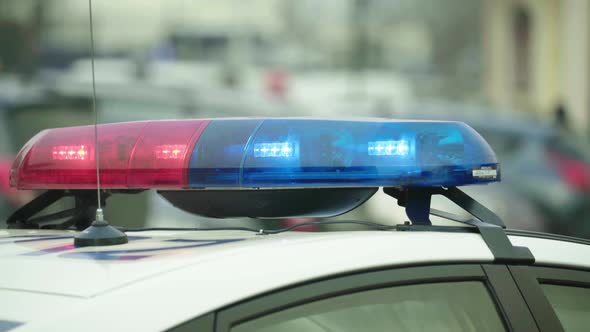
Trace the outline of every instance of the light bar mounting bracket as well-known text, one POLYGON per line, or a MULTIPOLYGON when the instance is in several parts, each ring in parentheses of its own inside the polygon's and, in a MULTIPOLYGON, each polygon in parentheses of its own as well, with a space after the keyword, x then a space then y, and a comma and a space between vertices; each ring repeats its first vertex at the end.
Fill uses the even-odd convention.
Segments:
POLYGON ((398 225, 397 230, 404 231, 421 231, 444 230, 444 227, 433 226, 429 218, 430 214, 453 220, 474 227, 480 234, 494 256, 494 262, 508 264, 533 264, 535 259, 529 248, 513 246, 505 232, 506 226, 498 216, 458 188, 454 187, 446 188, 442 187, 436 188, 404 188, 384 187, 383 191, 397 200, 398 205, 405 207, 407 216, 412 224, 398 225), (467 219, 430 208, 432 195, 441 195, 447 198, 473 216, 475 218, 467 219))
MULTIPOLYGON (((44 192, 9 216, 7 223, 8 228, 19 229, 67 229, 73 226, 78 230, 82 230, 89 226, 94 219, 97 207, 97 192, 94 190, 49 190, 44 192), (74 197, 74 207, 69 209, 36 217, 36 215, 58 201, 70 197, 74 197), (64 219, 66 220, 60 223, 55 223, 55 221, 64 219)), ((106 206, 106 199, 112 194, 107 191, 101 191, 101 200, 106 206)))

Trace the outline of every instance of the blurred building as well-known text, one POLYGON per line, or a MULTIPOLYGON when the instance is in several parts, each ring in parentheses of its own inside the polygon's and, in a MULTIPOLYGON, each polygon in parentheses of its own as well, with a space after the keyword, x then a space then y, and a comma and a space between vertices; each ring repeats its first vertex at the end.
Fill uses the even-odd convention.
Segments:
MULTIPOLYGON (((246 34, 255 35, 277 35, 284 25, 277 14, 281 0, 254 0, 246 2, 238 0, 210 1, 202 0, 170 0, 148 1, 137 0, 115 1, 106 1, 94 0, 93 5, 96 50, 100 54, 126 54, 156 47, 173 33, 192 33, 226 35, 246 34)), ((11 36, 24 34, 30 30, 29 35, 36 37, 36 47, 63 57, 67 54, 87 53, 89 46, 88 1, 70 0, 0 0, 0 27, 5 34, 11 36)), ((19 51, 22 47, 22 38, 16 38, 11 44, 19 51)), ((31 47, 26 48, 31 54, 31 47)))
MULTIPOLYGON (((481 100, 480 8, 483 0, 297 0, 217 0, 129 0, 123 1, 93 0, 93 8, 96 53, 98 57, 126 58, 139 66, 138 74, 150 59, 184 61, 220 67, 218 76, 227 82, 247 81, 241 77, 261 69, 281 69, 293 73, 322 70, 348 72, 342 77, 348 81, 358 81, 362 86, 364 72, 373 71, 397 81, 401 76, 418 91, 421 98, 440 98, 473 101, 481 100)), ((8 47, 0 48, 0 62, 5 59, 4 67, 23 73, 22 66, 32 73, 41 68, 64 69, 79 59, 89 57, 88 0, 0 0, 0 42, 7 40, 8 47), (12 38, 16 35, 26 36, 22 38, 12 38)))
POLYGON ((590 136, 590 35, 590 2, 586 0, 485 0, 483 8, 483 39, 485 71, 483 83, 486 94, 492 103, 525 111, 537 112, 547 117, 555 117, 560 104, 566 110, 568 123, 573 129, 586 136, 590 136))

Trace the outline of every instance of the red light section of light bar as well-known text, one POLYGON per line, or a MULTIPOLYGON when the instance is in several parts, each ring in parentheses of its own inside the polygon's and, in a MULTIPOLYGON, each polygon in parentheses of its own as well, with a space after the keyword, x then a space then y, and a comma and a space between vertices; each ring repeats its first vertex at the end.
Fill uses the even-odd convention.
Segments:
MULTIPOLYGON (((187 169, 190 158, 190 153, 199 137, 208 124, 208 120, 179 120, 171 121, 137 122, 99 125, 98 130, 101 187, 108 189, 179 188, 187 186, 187 169)), ((89 189, 96 188, 96 169, 94 143, 94 127, 90 126, 51 129, 41 132, 25 145, 15 160, 11 173, 11 185, 20 189, 89 189)))
POLYGON ((187 145, 160 145, 155 147, 155 159, 182 159, 186 151, 187 145))
POLYGON ((77 146, 59 146, 53 147, 52 156, 53 160, 85 160, 90 157, 88 153, 87 146, 83 145, 77 146))
POLYGON ((164 121, 152 122, 147 125, 142 136, 138 141, 129 168, 133 171, 129 173, 128 183, 130 188, 173 188, 188 187, 188 168, 190 160, 190 156, 199 137, 209 122, 205 120, 179 120, 177 121, 164 121), (165 149, 169 153, 164 153, 165 149), (157 158, 159 153, 161 158, 157 158), (168 158, 163 157, 168 154, 168 158))

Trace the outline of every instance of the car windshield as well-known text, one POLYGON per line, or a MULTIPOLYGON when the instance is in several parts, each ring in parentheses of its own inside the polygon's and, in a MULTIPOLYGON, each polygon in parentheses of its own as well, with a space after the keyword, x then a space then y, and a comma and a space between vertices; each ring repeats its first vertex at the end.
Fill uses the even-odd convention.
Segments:
MULTIPOLYGON (((590 8, 574 1, 536 2, 481 0, 257 0, 253 1, 217 0, 90 1, 86 0, 22 1, 0 0, 0 195, 0 228, 12 213, 46 190, 18 190, 9 185, 11 163, 25 144, 43 129, 85 125, 123 122, 170 119, 304 117, 338 118, 347 117, 453 120, 470 123, 491 145, 501 163, 501 183, 466 188, 467 192, 497 213, 509 227, 590 237, 590 193, 590 119, 588 93, 590 83, 590 50, 583 41, 590 40, 590 30, 581 23, 590 20, 590 8), (89 4, 92 4, 92 37, 90 27, 89 4), (94 101, 93 80, 97 91, 94 101)), ((105 213, 115 224, 125 227, 221 227, 238 226, 278 228, 321 219, 312 214, 267 220, 251 218, 217 219, 186 212, 154 190, 128 192, 110 191, 105 213)), ((409 219, 404 210, 380 190, 364 204, 335 220, 363 220, 394 226, 409 219)), ((51 206, 46 213, 66 210, 76 204, 72 198, 51 206)), ((446 200, 435 200, 435 208, 464 213, 446 200)), ((390 139, 372 143, 400 145, 405 150, 405 145, 390 139)), ((313 225, 299 230, 336 229, 313 225)), ((326 144, 318 135, 316 146, 326 144)))

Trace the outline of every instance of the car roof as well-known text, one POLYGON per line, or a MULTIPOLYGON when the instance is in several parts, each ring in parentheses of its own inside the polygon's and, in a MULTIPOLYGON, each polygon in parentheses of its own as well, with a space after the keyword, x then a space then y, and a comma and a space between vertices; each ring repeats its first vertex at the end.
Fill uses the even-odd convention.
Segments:
MULTIPOLYGON (((130 242, 124 245, 94 248, 73 248, 73 232, 4 230, 0 234, 0 307, 4 308, 0 319, 26 323, 19 328, 26 330, 81 330, 133 329, 161 330, 244 299, 284 287, 316 279, 359 271, 398 266, 451 263, 492 263, 494 258, 481 236, 475 233, 405 232, 366 231, 313 233, 295 232, 267 235, 241 231, 157 231, 129 232, 130 242), (73 315, 86 318, 82 320, 68 319, 73 315), (165 307, 166 315, 159 314, 165 307)), ((510 236, 513 245, 529 247, 536 259, 536 264, 590 269, 590 246, 578 243, 520 236, 510 236)))

